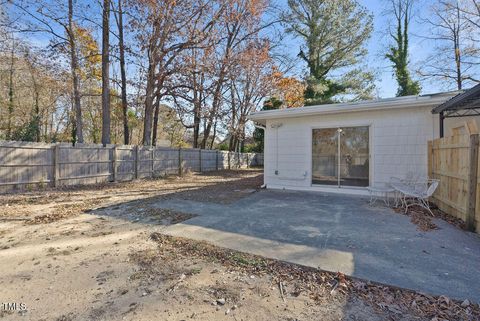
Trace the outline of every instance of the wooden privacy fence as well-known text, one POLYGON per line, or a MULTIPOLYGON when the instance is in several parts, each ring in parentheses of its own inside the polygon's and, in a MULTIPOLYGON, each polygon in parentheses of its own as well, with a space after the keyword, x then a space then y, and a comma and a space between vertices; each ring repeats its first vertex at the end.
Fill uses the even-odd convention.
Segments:
POLYGON ((118 181, 126 181, 138 178, 156 177, 173 174, 181 175, 185 172, 192 171, 199 172, 249 167, 263 165, 263 154, 241 153, 211 150, 191 149, 182 149, 155 147, 116 145, 110 145, 106 147, 99 145, 89 145, 51 144, 16 142, 0 142, 0 192, 7 192, 28 187, 49 185, 54 187, 59 186, 90 184, 118 181))
POLYGON ((480 232, 480 203, 479 154, 479 134, 472 135, 459 135, 437 139, 429 142, 428 147, 428 171, 430 177, 441 180, 439 186, 433 196, 433 201, 442 211, 459 218, 465 222, 469 230, 480 232))

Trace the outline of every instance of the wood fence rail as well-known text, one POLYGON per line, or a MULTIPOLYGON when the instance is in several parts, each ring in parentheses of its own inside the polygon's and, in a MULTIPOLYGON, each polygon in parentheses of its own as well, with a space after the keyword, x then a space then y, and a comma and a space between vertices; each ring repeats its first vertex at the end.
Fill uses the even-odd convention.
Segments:
POLYGON ((263 165, 263 154, 249 153, 241 153, 211 150, 172 148, 123 145, 109 145, 105 147, 101 145, 85 144, 73 146, 69 144, 52 144, 17 142, 0 142, 0 193, 5 192, 48 185, 55 187, 60 186, 76 185, 133 180, 131 179, 163 176, 173 174, 181 174, 189 171, 202 172, 209 171, 250 167, 263 165))
POLYGON ((440 184, 433 196, 433 201, 440 209, 449 214, 459 218, 465 222, 469 230, 480 232, 480 189, 478 185, 480 184, 479 169, 479 134, 472 135, 459 135, 437 139, 428 143, 428 167, 429 177, 441 180, 440 184))

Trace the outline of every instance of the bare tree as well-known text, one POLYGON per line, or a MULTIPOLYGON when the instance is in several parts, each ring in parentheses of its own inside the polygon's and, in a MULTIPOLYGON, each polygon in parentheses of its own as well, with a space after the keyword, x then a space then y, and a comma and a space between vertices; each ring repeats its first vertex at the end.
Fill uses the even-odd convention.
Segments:
POLYGON ((431 54, 422 65, 418 72, 421 76, 428 79, 446 81, 454 86, 459 90, 463 89, 465 82, 479 82, 478 78, 474 76, 479 62, 479 49, 475 42, 469 38, 471 33, 473 32, 472 25, 465 17, 464 10, 461 6, 460 1, 452 0, 441 0, 431 7, 431 16, 422 20, 430 27, 430 36, 426 36, 427 39, 434 42, 434 46, 431 54))
POLYGON ((7 140, 10 140, 12 136, 12 119, 14 108, 14 100, 13 102, 14 97, 13 78, 15 70, 14 69, 14 59, 15 41, 13 37, 12 36, 10 55, 9 74, 8 97, 9 95, 8 112, 7 137, 7 140))
POLYGON ((222 36, 218 44, 217 57, 214 58, 216 62, 216 69, 213 74, 214 83, 212 87, 210 109, 205 115, 203 136, 201 144, 201 148, 206 148, 210 133, 218 117, 223 100, 224 85, 228 80, 229 71, 233 64, 235 53, 241 50, 241 45, 250 40, 258 38, 260 30, 276 22, 261 23, 262 16, 269 4, 265 1, 259 1, 252 3, 245 1, 230 1, 227 6, 221 22, 219 25, 221 29, 217 33, 222 36))
POLYGON ((121 95, 122 105, 123 127, 124 144, 127 145, 130 143, 130 137, 128 119, 128 112, 127 89, 126 64, 125 57, 125 49, 124 30, 123 15, 124 15, 122 2, 124 0, 118 0, 118 6, 117 11, 114 11, 117 25, 118 32, 119 54, 119 60, 121 79, 121 95))
POLYGON ((178 71, 178 58, 184 51, 199 45, 203 41, 222 10, 223 6, 214 6, 211 0, 198 1, 188 0, 170 0, 159 2, 154 2, 138 0, 143 4, 143 11, 137 13, 138 39, 143 42, 148 57, 147 80, 145 96, 145 107, 143 141, 143 145, 152 145, 152 127, 157 125, 154 121, 154 111, 159 108, 160 101, 171 92, 172 87, 167 84, 178 71))
POLYGON ((193 148, 200 148, 200 139, 202 119, 215 82, 211 80, 213 75, 215 58, 213 54, 213 50, 217 40, 212 32, 202 48, 192 48, 184 58, 181 81, 184 85, 183 90, 176 90, 174 100, 176 109, 180 116, 183 126, 193 130, 193 148), (188 125, 189 120, 193 121, 188 125))
POLYGON ((109 36, 110 30, 109 26, 110 6, 110 0, 104 0, 103 3, 102 36, 102 144, 105 146, 110 143, 110 126, 111 122, 110 111, 110 87, 109 72, 110 60, 109 51, 110 47, 109 36))
POLYGON ((269 47, 268 42, 253 41, 246 44, 245 48, 240 52, 236 61, 235 66, 231 70, 229 76, 227 101, 231 111, 227 114, 230 119, 229 132, 230 138, 229 149, 232 151, 242 151, 244 146, 247 117, 249 113, 258 109, 266 96, 270 94, 273 86, 273 73, 275 69, 272 59, 269 54, 269 47))
POLYGON ((53 47, 61 47, 66 44, 68 48, 71 78, 72 78, 73 106, 75 113, 75 136, 74 140, 80 143, 84 143, 83 131, 79 70, 78 65, 78 56, 76 44, 73 0, 68 0, 66 8, 64 2, 58 0, 50 2, 40 2, 28 0, 12 1, 11 5, 17 9, 21 17, 20 22, 14 28, 20 32, 35 33, 45 33, 51 35, 54 42, 53 47))
POLYGON ((231 123, 226 125, 225 121, 231 122, 237 115, 230 116, 231 112, 236 112, 237 108, 231 108, 231 103, 237 103, 237 96, 231 97, 233 85, 231 77, 240 77, 238 66, 239 58, 249 43, 261 42, 262 38, 260 34, 262 30, 276 24, 278 20, 271 18, 263 20, 264 14, 269 4, 265 1, 252 1, 233 0, 225 2, 225 10, 200 48, 196 47, 183 53, 184 59, 181 81, 183 85, 180 92, 175 92, 174 100, 177 111, 184 126, 193 130, 193 146, 197 148, 212 148, 218 131, 221 131, 224 125, 232 127, 231 123))
MULTIPOLYGON (((71 71, 73 82, 73 95, 74 99, 75 119, 75 126, 76 136, 75 140, 79 143, 84 143, 83 131, 82 114, 80 92, 79 87, 80 87, 78 71, 78 60, 76 48, 75 34, 74 30, 73 21, 73 0, 68 0, 68 25, 64 25, 63 22, 60 23, 64 28, 68 37, 69 46, 70 50, 70 57, 71 71)), ((60 21, 60 18, 55 20, 60 21)))

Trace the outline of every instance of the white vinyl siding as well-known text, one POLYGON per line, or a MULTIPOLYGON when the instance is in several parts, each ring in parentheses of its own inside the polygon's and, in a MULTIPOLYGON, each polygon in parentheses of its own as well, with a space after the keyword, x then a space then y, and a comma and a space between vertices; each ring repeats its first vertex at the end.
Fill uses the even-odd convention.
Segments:
POLYGON ((312 128, 324 128, 366 126, 370 126, 370 181, 372 185, 386 184, 392 176, 403 177, 409 170, 427 176, 427 142, 438 136, 438 116, 431 114, 432 105, 427 107, 364 111, 303 117, 275 119, 267 119, 266 124, 265 147, 265 183, 271 188, 309 189, 311 187, 312 145, 312 128), (282 124, 278 129, 271 127, 276 124, 282 124), (277 134, 278 130, 278 151, 277 148, 277 134), (278 176, 274 171, 278 169, 278 176))

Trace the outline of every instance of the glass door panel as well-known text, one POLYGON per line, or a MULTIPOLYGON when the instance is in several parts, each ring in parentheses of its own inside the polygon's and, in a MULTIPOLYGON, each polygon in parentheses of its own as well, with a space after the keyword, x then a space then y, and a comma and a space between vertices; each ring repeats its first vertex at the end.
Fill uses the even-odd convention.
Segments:
POLYGON ((369 127, 349 127, 347 128, 342 128, 340 143, 340 184, 343 186, 357 186, 364 187, 369 185, 369 127))
POLYGON ((344 128, 312 129, 312 184, 346 186, 356 186, 363 187, 369 185, 369 127, 346 127, 344 128))
POLYGON ((312 184, 333 185, 338 185, 338 143, 337 128, 330 128, 328 129, 313 129, 312 136, 312 184))

